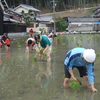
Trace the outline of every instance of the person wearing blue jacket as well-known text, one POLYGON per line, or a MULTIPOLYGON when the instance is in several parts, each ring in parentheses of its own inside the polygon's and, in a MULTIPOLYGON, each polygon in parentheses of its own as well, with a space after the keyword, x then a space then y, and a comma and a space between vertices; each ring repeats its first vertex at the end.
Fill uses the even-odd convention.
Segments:
POLYGON ((69 85, 69 81, 71 76, 73 80, 76 81, 77 81, 76 77, 74 75, 73 71, 72 71, 75 66, 78 70, 80 74, 80 77, 83 77, 85 79, 86 85, 87 87, 91 86, 93 92, 97 92, 98 91, 94 86, 94 62, 96 58, 96 54, 94 50, 92 49, 88 49, 82 48, 76 47, 78 48, 74 48, 68 52, 66 56, 64 61, 65 71, 65 77, 64 82, 63 84, 66 89, 69 85))

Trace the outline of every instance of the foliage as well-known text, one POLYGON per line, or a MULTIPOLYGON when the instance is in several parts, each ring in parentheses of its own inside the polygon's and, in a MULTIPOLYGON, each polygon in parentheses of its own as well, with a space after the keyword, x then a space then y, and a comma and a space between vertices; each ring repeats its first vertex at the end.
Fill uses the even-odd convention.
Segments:
MULTIPOLYGON (((56 11, 70 9, 70 8, 73 9, 71 8, 85 7, 90 5, 90 6, 95 4, 99 4, 100 2, 100 0, 55 0, 57 4, 55 8, 57 9, 55 9, 56 11)), ((27 4, 32 6, 38 9, 42 9, 40 10, 44 9, 48 10, 53 11, 53 4, 52 0, 6 0, 9 6, 9 7, 13 8, 19 5, 20 4, 27 4)))
POLYGON ((41 55, 43 53, 43 49, 40 49, 39 52, 41 55))
POLYGON ((90 13, 93 14, 93 11, 97 8, 93 8, 89 9, 90 13))
POLYGON ((80 83, 78 81, 74 81, 69 84, 72 89, 76 91, 79 91, 80 89, 80 83))
POLYGON ((96 54, 97 57, 100 57, 100 53, 98 51, 96 54))
POLYGON ((55 31, 65 31, 68 26, 66 22, 65 23, 64 19, 60 18, 56 18, 56 28, 57 30, 55 31))
POLYGON ((38 58, 34 56, 33 59, 35 62, 39 59, 38 58))
POLYGON ((32 16, 34 15, 32 10, 29 10, 27 15, 26 13, 25 15, 25 11, 24 13, 23 9, 21 13, 23 14, 23 22, 24 20, 27 26, 29 24, 36 21, 36 17, 32 16))

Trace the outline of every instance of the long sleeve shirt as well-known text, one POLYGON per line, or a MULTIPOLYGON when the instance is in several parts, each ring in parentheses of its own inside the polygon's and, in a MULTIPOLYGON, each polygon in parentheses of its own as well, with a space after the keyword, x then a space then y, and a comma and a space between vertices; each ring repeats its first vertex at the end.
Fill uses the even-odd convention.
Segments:
POLYGON ((67 67, 66 66, 67 70, 72 70, 74 66, 75 68, 75 66, 78 67, 82 67, 87 66, 87 70, 88 78, 90 84, 94 84, 94 63, 89 63, 91 64, 86 63, 82 58, 82 56, 83 54, 86 49, 84 48, 75 48, 71 50, 67 53, 64 63, 67 67))

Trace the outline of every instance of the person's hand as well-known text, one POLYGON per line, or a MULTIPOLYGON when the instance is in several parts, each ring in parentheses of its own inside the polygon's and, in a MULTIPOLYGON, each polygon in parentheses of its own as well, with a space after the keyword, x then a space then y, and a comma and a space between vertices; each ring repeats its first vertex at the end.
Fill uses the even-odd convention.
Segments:
POLYGON ((98 90, 94 88, 92 88, 93 93, 94 92, 97 92, 98 90))
POLYGON ((3 43, 6 44, 6 42, 3 43))
POLYGON ((71 78, 75 81, 76 81, 78 80, 74 77, 71 78))

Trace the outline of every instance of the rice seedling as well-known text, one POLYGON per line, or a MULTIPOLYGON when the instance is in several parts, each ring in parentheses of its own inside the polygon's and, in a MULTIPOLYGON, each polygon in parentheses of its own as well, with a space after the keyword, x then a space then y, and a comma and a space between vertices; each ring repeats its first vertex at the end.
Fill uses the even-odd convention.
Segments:
POLYGON ((43 49, 40 49, 39 52, 39 54, 42 54, 43 53, 43 49))
POLYGON ((47 56, 45 52, 44 55, 45 56, 47 56))
POLYGON ((82 45, 79 45, 79 47, 82 47, 82 45))
POLYGON ((100 57, 100 53, 96 53, 96 56, 99 57, 100 57))
POLYGON ((80 45, 77 41, 76 44, 76 46, 79 46, 80 45))
POLYGON ((18 44, 18 48, 21 48, 21 46, 22 45, 18 44))
POLYGON ((80 85, 82 85, 82 84, 77 78, 77 81, 74 81, 69 84, 69 85, 73 90, 78 91, 80 90, 80 85))
POLYGON ((65 43, 62 43, 62 45, 65 45, 65 43))
POLYGON ((56 51, 56 48, 52 48, 53 51, 56 51))
POLYGON ((39 59, 38 58, 34 56, 33 59, 35 62, 39 59))

